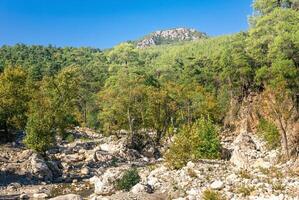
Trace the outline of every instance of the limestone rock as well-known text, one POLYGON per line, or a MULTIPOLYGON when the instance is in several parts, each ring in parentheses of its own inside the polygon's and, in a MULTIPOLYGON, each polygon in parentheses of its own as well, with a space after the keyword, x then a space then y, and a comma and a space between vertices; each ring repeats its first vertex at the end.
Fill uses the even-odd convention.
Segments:
POLYGON ((244 168, 244 169, 248 168, 252 164, 251 161, 252 159, 256 159, 257 149, 255 144, 251 136, 245 133, 241 133, 235 140, 233 143, 233 147, 234 147, 230 161, 238 168, 244 168))
POLYGON ((51 171, 42 157, 34 153, 31 157, 31 170, 32 174, 36 176, 40 179, 45 180, 52 180, 53 176, 53 175, 51 171))
POLYGON ((46 199, 48 196, 48 194, 44 193, 35 193, 34 195, 33 193, 33 198, 36 199, 46 199))
POLYGON ((111 194, 115 192, 114 183, 114 181, 118 179, 121 175, 123 170, 125 169, 121 168, 108 168, 101 176, 97 177, 92 177, 90 180, 90 182, 94 184, 95 188, 95 193, 98 195, 107 195, 111 194))
POLYGON ((90 171, 88 167, 85 167, 81 169, 81 174, 84 175, 89 175, 90 173, 90 171))
POLYGON ((164 30, 160 30, 152 33, 147 36, 145 36, 142 40, 138 41, 137 46, 139 48, 144 48, 157 45, 167 44, 174 43, 180 41, 191 41, 196 40, 207 37, 205 33, 203 33, 199 32, 194 29, 180 28, 176 28, 174 29, 164 30))
POLYGON ((144 190, 144 186, 140 183, 136 184, 131 190, 131 191, 133 194, 137 194, 143 192, 144 190))
POLYGON ((48 199, 50 200, 83 200, 83 199, 80 195, 72 194, 66 194, 68 195, 64 195, 53 198, 48 199))
POLYGON ((224 188, 224 183, 221 181, 215 181, 210 185, 211 189, 220 190, 223 188, 224 188))

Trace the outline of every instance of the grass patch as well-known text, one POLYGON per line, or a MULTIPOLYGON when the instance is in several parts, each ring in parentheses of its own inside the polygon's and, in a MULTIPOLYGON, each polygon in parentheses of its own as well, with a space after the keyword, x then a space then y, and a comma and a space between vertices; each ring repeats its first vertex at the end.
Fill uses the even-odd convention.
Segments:
POLYGON ((248 170, 240 170, 239 172, 239 176, 244 179, 250 179, 252 177, 250 173, 249 174, 248 170))
POLYGON ((226 198, 219 192, 209 189, 208 189, 204 191, 202 195, 202 200, 225 200, 226 198))
POLYGON ((238 188, 237 188, 236 192, 240 194, 244 197, 250 196, 250 194, 256 189, 252 186, 247 186, 243 185, 241 186, 238 188))
POLYGON ((261 172, 265 175, 266 175, 270 178, 276 178, 278 179, 283 178, 283 174, 279 169, 275 167, 265 168, 259 167, 261 168, 259 168, 261 172))
POLYGON ((285 190, 285 185, 281 184, 283 183, 279 181, 279 182, 274 183, 272 184, 272 188, 277 191, 281 191, 285 190))

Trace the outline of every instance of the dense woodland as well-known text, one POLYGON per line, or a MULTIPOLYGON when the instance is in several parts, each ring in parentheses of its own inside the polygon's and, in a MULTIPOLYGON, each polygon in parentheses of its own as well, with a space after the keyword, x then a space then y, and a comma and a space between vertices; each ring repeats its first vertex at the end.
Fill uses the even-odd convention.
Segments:
MULTIPOLYGON (((215 158, 219 156, 219 141, 217 141, 217 132, 223 127, 226 114, 232 105, 232 99, 240 102, 251 92, 261 93, 268 100, 264 107, 269 108, 270 120, 264 121, 264 127, 280 133, 278 138, 282 137, 283 145, 289 155, 284 121, 298 109, 299 77, 299 2, 295 0, 255 0, 254 5, 254 13, 250 18, 250 27, 248 31, 229 35, 198 40, 198 41, 158 46, 139 50, 131 43, 123 43, 111 49, 102 51, 98 49, 44 46, 31 46, 20 44, 13 46, 1 46, 0 51, 0 115, 1 137, 3 141, 10 139, 15 131, 26 131, 25 142, 27 146, 41 152, 55 144, 56 136, 67 137, 67 130, 77 126, 88 127, 106 134, 118 134, 122 130, 126 130, 130 138, 147 138, 149 133, 154 133, 154 141, 157 146, 167 137, 177 134, 180 139, 172 145, 173 151, 184 150, 189 153, 190 148, 198 148, 197 139, 208 142, 202 143, 195 157, 215 158), (202 132, 194 141, 193 132, 202 132), (193 137, 193 144, 187 142, 193 137)), ((169 159, 183 158, 188 155, 169 155, 169 159)), ((140 142, 138 144, 132 139, 130 145, 141 149, 140 142)), ((174 163, 175 167, 180 167, 181 163, 174 163)), ((268 138, 273 139, 272 134, 268 138)))

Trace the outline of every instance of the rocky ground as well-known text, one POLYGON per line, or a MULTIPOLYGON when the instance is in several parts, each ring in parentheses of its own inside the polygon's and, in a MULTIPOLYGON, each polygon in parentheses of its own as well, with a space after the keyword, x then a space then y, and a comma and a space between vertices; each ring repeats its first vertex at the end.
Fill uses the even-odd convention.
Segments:
POLYGON ((142 153, 126 148, 124 138, 104 137, 89 131, 74 131, 75 140, 71 142, 61 142, 57 147, 50 150, 43 157, 30 150, 25 149, 20 142, 0 146, 0 199, 26 199, 30 198, 41 199, 53 198, 57 200, 70 199, 90 199, 94 200, 135 199, 142 200, 169 199, 194 200, 203 198, 203 192, 209 189, 217 192, 227 199, 277 199, 281 200, 288 199, 299 199, 299 169, 296 160, 281 162, 278 150, 269 151, 264 147, 264 143, 250 133, 242 133, 235 137, 226 135, 223 139, 223 145, 228 153, 227 160, 202 160, 196 163, 189 162, 186 167, 179 170, 171 170, 166 167, 162 157, 158 159, 153 148, 149 147, 142 153), (123 172, 133 167, 137 167, 142 180, 128 192, 122 191, 116 191, 114 181, 122 176, 123 172))

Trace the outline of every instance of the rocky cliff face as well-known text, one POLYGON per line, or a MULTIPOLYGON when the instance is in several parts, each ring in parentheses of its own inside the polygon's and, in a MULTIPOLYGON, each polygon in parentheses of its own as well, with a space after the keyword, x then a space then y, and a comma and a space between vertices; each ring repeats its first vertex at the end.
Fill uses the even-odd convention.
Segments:
POLYGON ((137 47, 140 48, 144 48, 157 45, 168 44, 174 43, 182 41, 191 41, 196 40, 207 37, 205 33, 199 32, 194 29, 180 28, 175 28, 177 29, 161 30, 157 31, 150 34, 137 42, 137 47))

